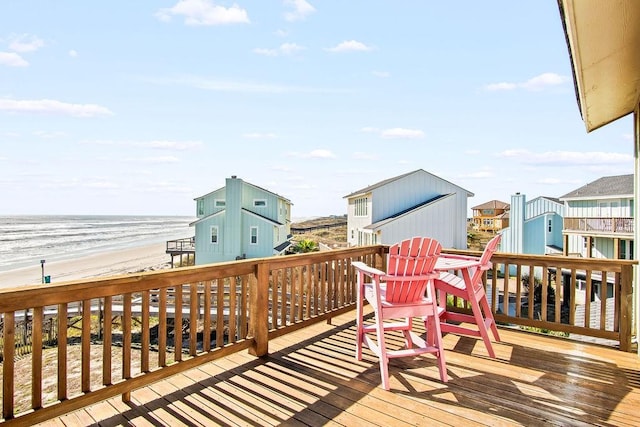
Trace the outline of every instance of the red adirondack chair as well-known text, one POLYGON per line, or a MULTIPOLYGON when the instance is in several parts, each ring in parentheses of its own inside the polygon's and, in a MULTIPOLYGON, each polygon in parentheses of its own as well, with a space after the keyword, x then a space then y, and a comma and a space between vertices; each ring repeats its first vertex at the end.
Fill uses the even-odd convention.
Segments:
POLYGON ((386 273, 360 262, 353 262, 358 274, 357 318, 357 332, 356 355, 357 360, 362 360, 362 345, 366 345, 379 359, 382 382, 382 388, 389 390, 389 380, 388 363, 390 358, 414 356, 425 353, 434 354, 437 359, 441 380, 446 383, 447 375, 439 316, 445 309, 438 307, 433 280, 439 276, 433 269, 441 250, 441 243, 429 238, 416 237, 403 241, 390 247, 386 273), (389 350, 385 341, 385 332, 402 330, 407 348, 395 350, 389 350), (425 341, 412 330, 412 321, 416 316, 424 320, 427 332, 425 341), (363 306, 366 299, 374 308, 374 324, 364 324, 363 306), (370 277, 370 282, 365 284, 365 277, 370 277))
MULTIPOLYGON (((441 316, 441 328, 443 332, 451 332, 457 334, 482 337, 490 357, 495 358, 495 353, 487 330, 490 328, 496 341, 500 340, 494 317, 488 302, 482 280, 484 272, 493 268, 490 260, 497 248, 501 238, 500 233, 488 242, 480 258, 449 254, 442 255, 443 258, 450 258, 476 260, 477 264, 467 270, 463 271, 463 276, 456 275, 450 272, 441 272, 439 276, 435 281, 435 286, 439 294, 443 292, 468 301, 472 310, 472 315, 447 311, 441 316), (476 325, 470 328, 459 324, 462 321, 476 325)), ((440 295, 440 306, 446 306, 445 296, 440 295)))

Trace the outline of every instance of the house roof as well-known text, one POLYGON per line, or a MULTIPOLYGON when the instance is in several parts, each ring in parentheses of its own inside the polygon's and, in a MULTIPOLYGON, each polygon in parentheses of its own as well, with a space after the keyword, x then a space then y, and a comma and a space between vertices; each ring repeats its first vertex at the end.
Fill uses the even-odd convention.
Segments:
POLYGON ((470 208, 473 209, 508 209, 510 205, 507 203, 497 200, 491 200, 493 201, 486 202, 480 205, 470 208))
POLYGON ((369 193, 370 192, 385 185, 413 174, 419 173, 423 173, 431 175, 445 182, 447 182, 467 192, 469 197, 472 197, 474 194, 465 189, 454 184, 450 182, 428 172, 422 169, 418 169, 398 176, 383 180, 351 193, 342 198, 349 198, 357 195, 369 193))
POLYGON ((418 204, 402 211, 396 213, 382 220, 376 222, 364 227, 366 229, 372 229, 374 230, 400 217, 416 211, 441 199, 443 199, 450 196, 454 194, 446 194, 433 197, 433 198, 418 204))
POLYGON ((604 1, 590 0, 558 0, 559 9, 571 63, 575 90, 579 108, 588 133, 634 111, 640 96, 640 25, 640 2, 636 0, 610 0, 604 1))
MULTIPOLYGON (((563 204, 563 203, 559 198, 544 196, 539 196, 538 198, 546 199, 558 204, 563 204)), ((535 200, 534 198, 533 200, 535 200)))
MULTIPOLYGON (((280 225, 284 225, 278 221, 272 219, 265 216, 249 210, 245 208, 241 208, 241 212, 252 215, 275 225, 282 226, 280 225)), ((189 224, 189 226, 193 226, 199 223, 207 220, 215 216, 221 215, 226 212, 226 209, 221 209, 221 210, 201 218, 200 218, 189 224)))
MULTIPOLYGON (((272 194, 285 201, 293 205, 289 199, 285 197, 271 191, 243 180, 239 178, 236 178, 243 182, 243 184, 248 185, 255 188, 268 193, 272 194)), ((226 187, 226 185, 224 186, 219 188, 211 191, 201 196, 195 197, 194 200, 196 200, 210 195, 226 187)))
POLYGON ((634 190, 634 174, 626 174, 628 175, 609 176, 600 178, 566 194, 560 198, 561 200, 565 199, 576 199, 580 198, 585 199, 602 197, 623 196, 632 197, 634 190))

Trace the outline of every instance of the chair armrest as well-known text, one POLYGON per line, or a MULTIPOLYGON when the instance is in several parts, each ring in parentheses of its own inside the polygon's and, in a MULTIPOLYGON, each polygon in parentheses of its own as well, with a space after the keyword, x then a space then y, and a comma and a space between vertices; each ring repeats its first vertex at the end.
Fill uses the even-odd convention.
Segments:
POLYGON ((436 279, 440 276, 440 272, 432 272, 434 273, 423 274, 425 275, 407 276, 383 275, 380 280, 387 281, 393 281, 397 282, 404 281, 414 281, 429 280, 436 279))
POLYGON ((466 255, 454 254, 448 254, 442 253, 438 257, 445 258, 455 259, 470 260, 479 261, 480 257, 466 255))
POLYGON ((354 262, 352 262, 352 266, 361 272, 370 277, 378 276, 382 276, 386 273, 385 272, 370 266, 362 262, 358 261, 354 262))

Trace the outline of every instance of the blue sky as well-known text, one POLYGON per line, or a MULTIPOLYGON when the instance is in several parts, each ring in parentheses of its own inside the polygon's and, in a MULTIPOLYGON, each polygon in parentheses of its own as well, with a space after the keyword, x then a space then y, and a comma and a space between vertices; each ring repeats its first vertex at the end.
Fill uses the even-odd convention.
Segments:
POLYGON ((218 188, 232 175, 291 199, 293 218, 346 213, 346 195, 370 184, 421 168, 475 193, 469 207, 495 199, 510 202, 511 194, 558 197, 602 176, 633 173, 632 121, 629 116, 587 135, 576 101, 569 59, 556 1, 437 1, 238 0, 234 2, 201 0, 137 2, 115 0, 108 2, 64 1, 11 1, 0 6, 0 214, 126 214, 195 215, 195 198, 218 188))

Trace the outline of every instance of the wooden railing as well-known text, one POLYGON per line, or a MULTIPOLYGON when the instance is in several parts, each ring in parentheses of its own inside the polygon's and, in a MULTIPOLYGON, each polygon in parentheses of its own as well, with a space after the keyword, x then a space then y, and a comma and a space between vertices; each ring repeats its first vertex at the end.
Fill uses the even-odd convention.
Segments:
POLYGON ((578 217, 565 217, 563 221, 563 228, 567 231, 577 231, 603 233, 618 233, 633 234, 634 230, 634 222, 633 218, 625 217, 600 217, 596 218, 578 217))
MULTIPOLYGON (((359 260, 383 269, 387 247, 378 245, 296 255, 246 260, 83 281, 0 290, 2 377, 2 422, 7 425, 31 425, 117 395, 128 401, 131 391, 163 378, 244 349, 256 356, 267 355, 269 339, 354 309, 356 296, 356 277, 350 263, 359 260), (18 325, 28 323, 32 332, 31 353, 18 357, 15 350, 18 325), (45 324, 56 322, 57 340, 50 346, 46 346, 45 324)), ((499 254, 492 257, 494 264, 485 281, 496 320, 506 325, 521 325, 618 341, 621 350, 629 350, 631 339, 632 261, 499 254), (586 295, 594 294, 598 278, 612 284, 613 312, 609 312, 606 305, 597 305, 595 300, 608 301, 607 286, 600 286, 595 299, 587 298, 582 305, 576 287, 584 275, 586 295), (541 281, 540 291, 527 292, 524 283, 530 273, 541 281)), ((452 300, 450 310, 467 310, 463 302, 452 300)), ((469 251, 450 251, 458 253, 479 255, 469 251)))
POLYGON ((7 425, 31 425, 119 394, 127 401, 132 390, 245 348, 258 357, 268 353, 268 339, 353 309, 355 302, 355 276, 350 265, 353 259, 381 265, 383 247, 377 246, 289 256, 244 260, 199 267, 187 267, 166 271, 46 285, 35 285, 0 291, 2 375, 2 421, 7 425), (26 321, 32 324, 32 353, 16 358, 16 326, 26 321), (43 345, 43 325, 53 318, 57 324, 57 343, 51 349, 43 345), (78 329, 68 327, 73 322, 78 329))
MULTIPOLYGON (((631 351, 633 291, 633 266, 636 261, 554 256, 496 253, 492 258, 493 268, 484 275, 484 284, 495 319, 503 325, 525 327, 547 332, 556 332, 566 336, 586 336, 614 342, 623 351, 631 351)), ((468 311, 464 301, 453 300, 449 309, 468 311)), ((469 254, 469 251, 450 251, 454 253, 469 254)))
POLYGON ((195 237, 191 237, 189 238, 185 238, 173 240, 166 241, 166 253, 195 252, 195 237))

